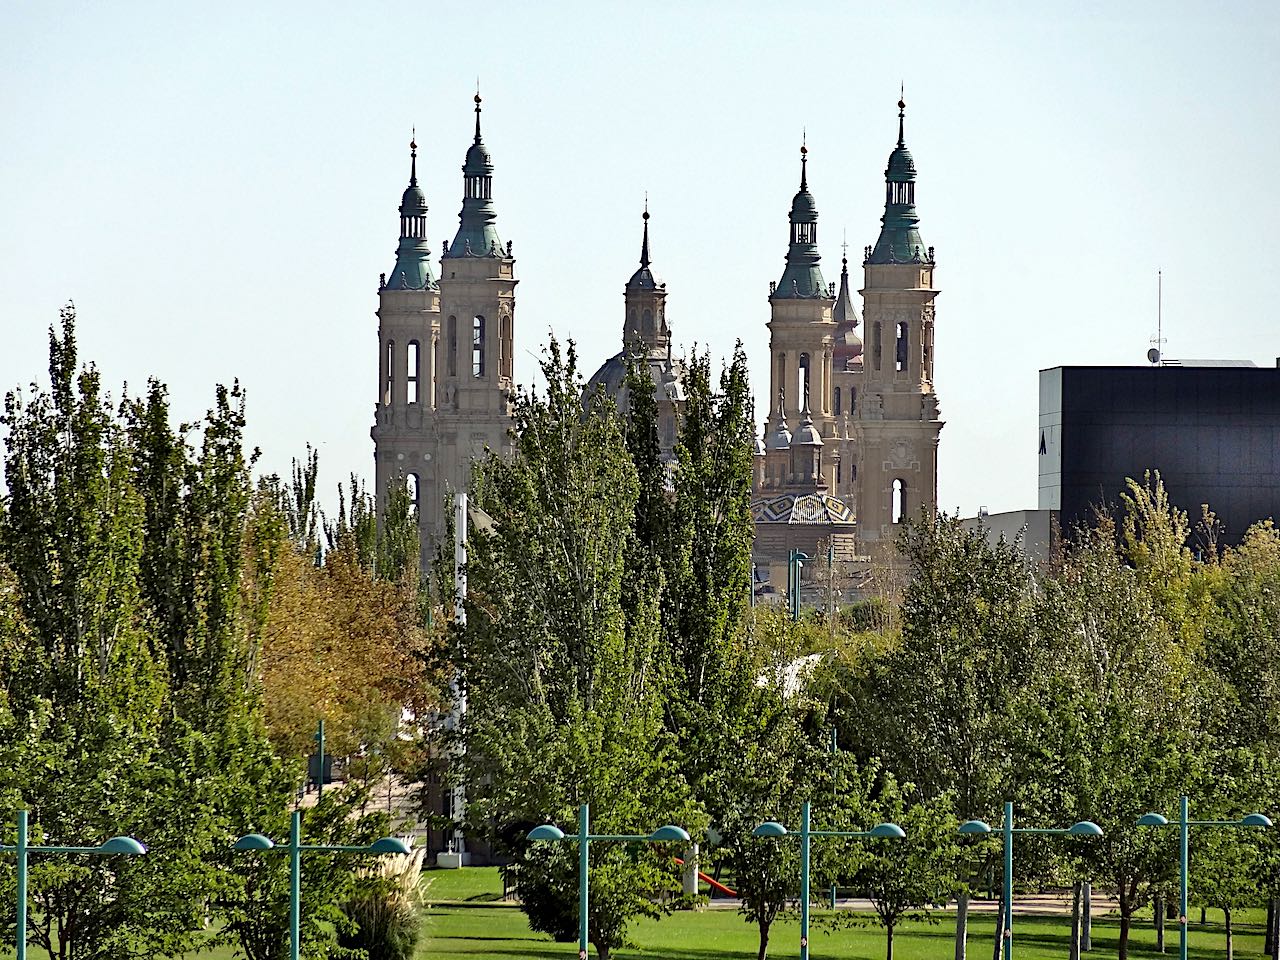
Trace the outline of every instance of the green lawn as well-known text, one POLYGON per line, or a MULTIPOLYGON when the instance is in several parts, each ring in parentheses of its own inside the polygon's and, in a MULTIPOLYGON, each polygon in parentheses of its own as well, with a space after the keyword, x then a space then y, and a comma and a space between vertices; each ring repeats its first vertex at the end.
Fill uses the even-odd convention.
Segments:
MULTIPOLYGON (((575 959, 576 944, 556 944, 542 935, 532 933, 518 907, 501 901, 501 881, 495 868, 428 871, 430 908, 419 960, 537 960, 541 958, 575 959)), ((615 960, 756 960, 756 931, 732 909, 711 909, 698 912, 679 912, 660 920, 636 922, 630 934, 635 946, 615 952, 615 960)), ((828 912, 815 910, 810 953, 815 960, 884 960, 884 931, 864 916, 862 925, 831 930, 822 923, 828 912)), ((1070 927, 1065 917, 1015 917, 1015 960, 1066 960, 1070 927)), ((939 923, 911 922, 900 927, 895 937, 895 960, 953 960, 954 916, 942 915, 939 923)), ((1220 913, 1213 911, 1207 926, 1191 925, 1190 954, 1196 960, 1225 960, 1225 940, 1220 913)), ((1262 956, 1263 910, 1245 912, 1236 922, 1235 952, 1241 960, 1262 956)), ((992 960, 993 917, 988 913, 971 916, 968 960, 992 960)), ((1118 920, 1109 918, 1094 920, 1094 947, 1089 960, 1112 960, 1117 956, 1118 920)), ((789 918, 774 925, 769 956, 784 960, 798 954, 798 922, 789 918)), ((1149 912, 1133 929, 1130 954, 1136 960, 1159 960, 1149 912)), ((233 960, 230 949, 194 954, 190 960, 233 960)), ((1176 925, 1166 926, 1168 952, 1164 960, 1177 955, 1176 925)), ((43 952, 32 949, 29 960, 48 960, 43 952)), ((13 956, 0 947, 0 956, 13 956)))

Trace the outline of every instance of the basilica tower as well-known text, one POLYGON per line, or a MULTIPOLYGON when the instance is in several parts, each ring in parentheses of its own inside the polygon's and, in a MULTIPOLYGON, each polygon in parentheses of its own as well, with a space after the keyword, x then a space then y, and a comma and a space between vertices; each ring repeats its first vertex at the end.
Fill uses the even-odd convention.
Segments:
POLYGON ((935 513, 937 498, 937 448, 942 424, 933 382, 934 301, 939 291, 934 287, 935 251, 924 246, 918 228, 919 218, 915 204, 916 167, 904 139, 905 102, 899 101, 899 140, 890 155, 886 172, 885 208, 880 235, 874 247, 866 247, 864 260, 862 378, 853 424, 858 451, 856 491, 857 531, 862 550, 873 553, 877 544, 893 539, 897 523, 905 518, 935 513))
MULTIPOLYGON (((832 436, 835 421, 832 406, 834 340, 836 327, 833 317, 834 290, 823 281, 817 244, 818 211, 807 182, 807 147, 801 146, 801 184, 791 203, 789 243, 785 269, 780 281, 770 284, 770 398, 782 397, 778 407, 772 411, 766 435, 773 436, 785 419, 800 425, 808 416, 820 437, 832 436)), ((827 487, 833 478, 826 477, 827 487)))
POLYGON ((394 480, 408 483, 410 497, 421 504, 426 483, 432 479, 436 445, 433 421, 434 399, 432 358, 438 335, 440 291, 432 270, 426 232, 427 202, 416 175, 417 140, 411 142, 411 175, 400 205, 400 237, 393 271, 380 277, 378 318, 379 360, 375 423, 370 433, 375 444, 375 493, 380 510, 385 506, 388 487, 394 480))
POLYGON ((431 535, 438 537, 444 530, 442 506, 446 497, 469 488, 472 462, 490 452, 510 454, 511 399, 513 388, 513 333, 516 283, 511 243, 503 245, 498 235, 492 194, 493 162, 481 134, 481 97, 475 96, 475 135, 463 164, 464 194, 459 227, 453 241, 445 246, 441 264, 439 322, 440 341, 435 357, 435 420, 439 443, 438 463, 434 472, 434 488, 424 486, 424 497, 433 497, 434 505, 424 500, 423 518, 431 535))

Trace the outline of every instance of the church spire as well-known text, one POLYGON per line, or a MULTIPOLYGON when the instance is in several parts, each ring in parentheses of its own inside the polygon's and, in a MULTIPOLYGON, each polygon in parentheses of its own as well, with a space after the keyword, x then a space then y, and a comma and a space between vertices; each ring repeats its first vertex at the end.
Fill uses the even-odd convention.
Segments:
POLYGON ((863 342, 855 331, 860 321, 851 296, 847 254, 847 243, 845 243, 841 274, 835 305, 833 309, 832 318, 836 325, 833 355, 836 370, 844 370, 848 368, 848 363, 863 354, 863 342))
POLYGON ((790 215, 790 237, 785 269, 781 279, 773 288, 772 297, 781 299, 826 297, 827 291, 819 266, 820 256, 817 249, 816 230, 818 215, 815 201, 809 190, 807 180, 807 136, 800 149, 801 161, 800 187, 793 200, 790 215))
POLYGON ((426 235, 426 219, 428 208, 424 193, 418 184, 416 173, 416 160, 417 148, 415 131, 410 143, 411 167, 409 184, 403 194, 399 209, 400 217, 400 241, 397 250, 397 260, 390 276, 385 283, 385 289, 402 290, 418 290, 434 288, 435 280, 432 273, 426 235))
POLYGON ((898 105, 899 128, 897 145, 890 154, 886 171, 885 213, 882 218, 882 230, 875 246, 868 254, 866 262, 875 264, 930 262, 932 255, 924 246, 918 229, 919 217, 916 209, 914 192, 917 168, 905 142, 905 100, 900 98, 898 105))
POLYGON ((647 196, 646 197, 643 215, 643 235, 640 262, 641 267, 647 268, 650 264, 649 241, 649 232, 648 223, 650 216, 648 209, 647 196))
POLYGON ((464 196, 458 232, 445 254, 446 258, 461 257, 504 256, 504 251, 496 229, 496 212, 492 200, 492 177, 494 169, 490 153, 482 141, 480 119, 482 98, 478 92, 474 96, 476 118, 474 141, 467 151, 462 171, 464 175, 464 196))

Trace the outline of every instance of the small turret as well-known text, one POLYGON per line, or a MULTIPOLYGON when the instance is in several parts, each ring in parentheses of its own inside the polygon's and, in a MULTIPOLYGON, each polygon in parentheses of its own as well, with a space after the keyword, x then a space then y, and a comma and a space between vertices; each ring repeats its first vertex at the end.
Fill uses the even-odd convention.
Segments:
POLYGON ((901 98, 898 103, 899 111, 899 131, 897 144, 890 155, 885 173, 886 187, 885 212, 882 218, 882 229, 877 242, 866 258, 867 264, 932 262, 932 252, 924 246, 918 229, 919 217, 916 210, 914 192, 916 173, 914 161, 905 144, 904 129, 905 101, 901 98))
POLYGON ((624 289, 625 305, 625 318, 623 336, 623 351, 631 349, 640 342, 649 356, 659 358, 670 353, 671 340, 665 312, 666 285, 659 280, 651 268, 649 230, 650 216, 646 199, 643 215, 643 232, 639 267, 628 281, 624 289))
POLYGON ((418 183, 416 172, 416 136, 410 142, 411 158, 411 173, 409 185, 404 192, 399 210, 400 216, 400 235, 396 263, 383 288, 393 290, 413 290, 434 289, 436 285, 430 263, 430 255, 426 235, 426 217, 428 209, 425 195, 418 183))
POLYGON ((464 175, 464 196, 458 232, 444 254, 445 258, 492 256, 501 258, 505 253, 496 229, 496 210, 492 201, 492 177, 494 168, 490 154, 482 140, 480 121, 482 99, 478 93, 474 96, 476 118, 474 141, 467 151, 462 171, 464 175))
POLYGON ((828 292, 819 267, 820 256, 818 252, 816 230, 818 215, 816 203, 807 186, 807 145, 801 145, 801 186, 793 199, 790 215, 790 238, 784 273, 772 292, 773 298, 781 299, 826 297, 828 292))
POLYGON ((841 277, 835 305, 833 309, 833 319, 836 325, 833 355, 836 370, 846 370, 853 364, 860 361, 863 350, 863 343, 856 331, 859 322, 859 318, 851 297, 847 255, 842 260, 841 277))

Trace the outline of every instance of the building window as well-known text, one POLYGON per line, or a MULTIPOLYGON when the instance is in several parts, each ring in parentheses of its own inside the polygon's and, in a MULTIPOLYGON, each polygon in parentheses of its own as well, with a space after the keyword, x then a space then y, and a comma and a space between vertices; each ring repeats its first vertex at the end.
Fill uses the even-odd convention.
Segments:
POLYGON ((447 362, 447 375, 452 376, 457 376, 457 316, 449 316, 447 323, 447 342, 446 346, 447 362))
POLYGON ((406 475, 405 481, 406 491, 410 505, 415 513, 419 512, 420 506, 420 479, 417 473, 411 472, 406 475))
POLYGON ((834 389, 834 415, 839 416, 842 414, 841 388, 837 386, 834 389))
POLYGON ((392 395, 394 375, 394 340, 388 340, 386 345, 385 368, 385 377, 383 397, 384 406, 392 404, 392 395))
POLYGON ((654 332, 653 317, 653 313, 649 308, 642 311, 642 336, 646 338, 651 338, 654 332))
POLYGON ((508 379, 513 378, 512 353, 512 318, 508 313, 500 316, 500 352, 499 375, 508 379))
POLYGON ((476 378, 482 378, 485 373, 485 352, 484 348, 485 324, 485 317, 476 315, 473 320, 472 355, 472 375, 476 378))
POLYGON ((906 508, 905 485, 903 480, 899 479, 894 479, 892 489, 891 517, 894 524, 900 523, 904 520, 906 508))
POLYGON ((838 485, 842 483, 842 464, 840 459, 836 457, 835 464, 835 476, 836 484, 838 485))
POLYGON ((785 381, 786 357, 785 353, 779 353, 777 357, 777 393, 780 397, 785 391, 785 381))
POLYGON ((895 370, 899 372, 907 370, 908 364, 908 338, 909 324, 901 321, 897 326, 897 334, 895 354, 895 370))
POLYGON ((414 404, 419 403, 420 353, 420 344, 415 340, 408 343, 406 353, 406 381, 407 403, 414 404))
POLYGON ((857 391, 855 387, 849 387, 849 413, 851 416, 855 414, 856 410, 857 391))
POLYGON ((873 327, 872 350, 874 367, 877 372, 881 370, 882 342, 882 325, 878 320, 873 327))
POLYGON ((810 357, 808 353, 801 353, 799 357, 798 374, 798 394, 802 401, 803 405, 807 407, 809 403, 810 363, 810 357))

